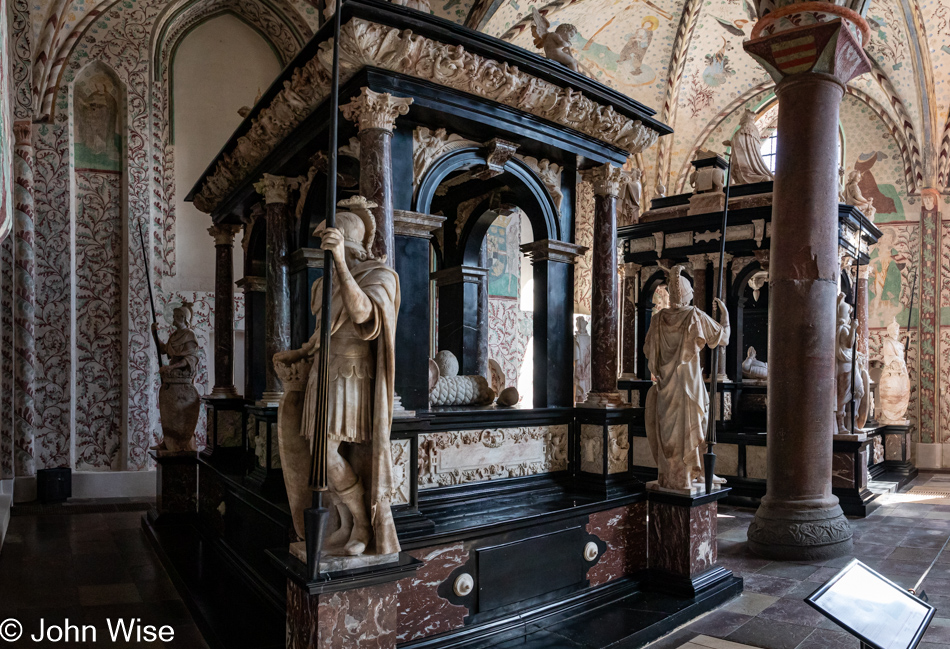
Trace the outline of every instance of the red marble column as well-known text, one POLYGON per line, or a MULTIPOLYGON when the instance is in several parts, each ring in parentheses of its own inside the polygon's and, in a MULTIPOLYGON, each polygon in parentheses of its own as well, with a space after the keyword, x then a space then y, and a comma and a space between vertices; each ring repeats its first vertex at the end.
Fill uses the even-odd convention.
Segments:
POLYGON ((633 263, 626 263, 622 265, 623 279, 620 295, 621 333, 621 362, 620 375, 625 378, 636 379, 637 347, 637 303, 639 296, 640 266, 633 263))
POLYGON ((377 227, 373 250, 374 255, 378 257, 386 255, 388 264, 394 268, 393 188, 392 183, 392 138, 396 117, 406 115, 413 99, 396 97, 388 93, 377 93, 363 86, 359 96, 340 108, 346 118, 357 123, 359 130, 360 152, 360 194, 376 203, 377 207, 373 209, 377 227))
POLYGON ((226 224, 221 224, 210 227, 207 231, 214 237, 216 258, 215 276, 214 332, 215 340, 214 347, 215 383, 210 397, 215 398, 232 398, 238 396, 233 380, 234 338, 234 295, 233 262, 232 256, 234 236, 241 226, 226 224))
MULTIPOLYGON (((708 313, 707 298, 707 281, 706 272, 710 256, 709 254, 699 254, 689 256, 688 260, 692 269, 693 287, 694 296, 692 304, 704 312, 708 313)), ((709 355, 708 347, 704 347, 700 354, 700 360, 701 366, 704 372, 704 377, 708 378, 707 371, 709 355)), ((718 262, 718 254, 715 255, 718 262)))
POLYGON ((621 168, 608 163, 584 172, 585 179, 593 185, 595 196, 595 211, 593 229, 591 312, 591 391, 582 407, 605 408, 621 407, 625 405, 617 389, 618 361, 617 248, 617 207, 623 173, 621 168))
MULTIPOLYGON (((837 134, 840 103, 847 81, 871 68, 853 33, 838 19, 829 21, 829 13, 815 14, 815 24, 790 28, 771 13, 760 20, 744 47, 776 79, 779 102, 778 131, 781 143, 778 149, 774 187, 770 255, 768 437, 768 490, 748 531, 749 548, 762 556, 785 560, 810 560, 847 555, 852 549, 852 531, 832 491, 832 440, 835 427, 835 322, 838 272, 837 171, 837 134), (800 50, 803 42, 814 47, 800 50)), ((863 19, 849 10, 827 5, 834 12, 845 16, 867 31, 863 19)))
POLYGON ((289 239, 289 216, 288 196, 289 190, 296 180, 265 174, 262 180, 254 186, 260 194, 264 196, 266 205, 266 286, 265 309, 265 389, 260 401, 264 405, 278 405, 283 389, 274 369, 272 360, 275 353, 289 349, 290 343, 290 330, 289 239))

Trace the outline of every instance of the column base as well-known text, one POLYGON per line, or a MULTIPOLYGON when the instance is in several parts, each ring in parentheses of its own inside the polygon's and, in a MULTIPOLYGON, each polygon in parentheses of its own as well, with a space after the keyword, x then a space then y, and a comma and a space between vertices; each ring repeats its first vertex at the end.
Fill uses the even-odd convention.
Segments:
POLYGON ((280 401, 283 396, 283 391, 278 392, 274 391, 267 391, 262 394, 260 399, 256 403, 257 406, 262 407, 275 407, 279 406, 280 401))
POLYGON ((837 558, 849 554, 853 549, 852 530, 839 505, 820 509, 792 509, 770 504, 763 500, 748 531, 748 548, 762 557, 776 560, 799 561, 837 558))
POLYGON ((213 390, 208 396, 208 398, 217 399, 221 399, 236 398, 240 397, 234 385, 230 386, 214 386, 213 390))
POLYGON ((416 414, 415 410, 409 410, 405 409, 401 402, 401 398, 398 394, 394 393, 393 404, 393 418, 413 418, 416 414))
POLYGON ((592 392, 588 393, 586 401, 575 405, 579 408, 625 408, 630 407, 623 399, 620 391, 600 392, 592 392))

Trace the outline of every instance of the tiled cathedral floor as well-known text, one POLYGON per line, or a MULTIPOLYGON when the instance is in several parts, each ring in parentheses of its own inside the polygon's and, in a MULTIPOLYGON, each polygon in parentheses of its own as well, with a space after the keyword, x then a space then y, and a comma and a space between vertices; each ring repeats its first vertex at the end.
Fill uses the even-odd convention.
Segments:
POLYGON ((41 618, 48 624, 62 624, 65 619, 81 628, 86 623, 97 627, 96 642, 76 643, 34 643, 23 639, 11 646, 123 647, 172 647, 176 649, 206 649, 207 645, 141 529, 142 510, 129 512, 13 516, 0 556, 0 621, 15 618, 22 623, 28 635, 37 632, 41 618), (106 618, 141 618, 142 624, 169 625, 174 628, 175 640, 170 643, 111 643, 106 626, 106 618))
MULTIPOLYGON (((807 596, 851 560, 851 556, 823 562, 772 562, 756 557, 746 547, 746 532, 755 510, 725 506, 719 509, 719 563, 744 577, 744 592, 740 597, 651 645, 648 649, 677 649, 701 634, 764 649, 858 649, 858 641, 840 631, 837 626, 802 601, 807 596)), ((902 586, 911 588, 936 556, 950 533, 950 506, 927 504, 927 497, 906 493, 909 488, 922 485, 950 487, 950 475, 921 474, 903 493, 878 496, 882 506, 865 519, 851 519, 855 539, 853 556, 902 586)), ((937 613, 919 649, 950 649, 950 550, 949 546, 922 586, 937 613)))
MULTIPOLYGON (((30 631, 37 629, 39 620, 97 624, 103 634, 105 618, 138 617, 146 624, 169 624, 175 628, 175 641, 167 644, 153 643, 146 646, 197 649, 207 648, 192 618, 141 531, 141 512, 14 516, 0 556, 0 621, 18 617, 30 631)), ((857 649, 859 644, 801 600, 850 560, 851 556, 826 562, 771 562, 752 555, 746 548, 745 535, 754 510, 724 506, 719 511, 719 563, 743 576, 746 590, 738 599, 650 645, 650 649, 672 649, 717 646, 716 639, 763 649, 857 649)), ((905 493, 880 496, 883 505, 866 519, 851 519, 855 534, 855 556, 903 586, 912 586, 950 535, 950 506, 928 504, 927 497, 905 493)), ((938 613, 920 648, 925 649, 950 648, 950 550, 946 551, 923 586, 938 613)), ((550 644, 558 637, 547 634, 545 639, 528 637, 526 646, 548 649, 578 646, 570 642, 550 644)), ((911 485, 950 486, 950 475, 923 475, 911 485)), ((68 644, 75 647, 100 646, 105 638, 100 635, 96 644, 68 644)))

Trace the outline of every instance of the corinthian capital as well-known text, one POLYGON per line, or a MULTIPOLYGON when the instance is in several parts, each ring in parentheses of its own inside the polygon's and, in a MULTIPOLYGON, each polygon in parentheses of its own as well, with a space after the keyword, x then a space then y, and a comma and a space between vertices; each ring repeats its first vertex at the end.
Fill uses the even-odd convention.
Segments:
POLYGON ((232 224, 226 224, 222 223, 209 227, 208 230, 209 234, 213 237, 216 245, 225 245, 232 246, 235 234, 239 231, 241 226, 232 224))
POLYGON ((624 173, 621 167, 616 166, 610 163, 609 163, 583 171, 582 174, 584 180, 592 184, 595 195, 606 196, 619 197, 624 173))
POLYGON ((299 178, 289 178, 268 174, 264 174, 263 178, 253 186, 256 191, 263 196, 267 204, 287 204, 289 201, 288 196, 289 190, 297 186, 299 182, 299 178))
POLYGON ((397 116, 408 114, 409 107, 413 102, 412 98, 395 97, 388 93, 377 93, 363 86, 360 95, 349 103, 339 107, 345 118, 357 123, 360 131, 367 129, 381 129, 392 133, 397 116))

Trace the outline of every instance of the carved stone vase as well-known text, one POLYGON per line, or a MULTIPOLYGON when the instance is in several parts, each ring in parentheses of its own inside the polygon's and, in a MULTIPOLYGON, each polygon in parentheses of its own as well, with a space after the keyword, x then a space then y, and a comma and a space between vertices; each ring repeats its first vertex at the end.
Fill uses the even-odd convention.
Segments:
POLYGON ((313 361, 313 357, 307 357, 290 364, 285 364, 275 361, 275 371, 285 390, 278 407, 278 434, 279 452, 288 499, 293 519, 294 529, 299 539, 305 538, 304 510, 311 505, 312 491, 309 485, 311 458, 310 442, 301 432, 301 426, 307 381, 313 361))

